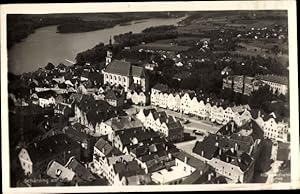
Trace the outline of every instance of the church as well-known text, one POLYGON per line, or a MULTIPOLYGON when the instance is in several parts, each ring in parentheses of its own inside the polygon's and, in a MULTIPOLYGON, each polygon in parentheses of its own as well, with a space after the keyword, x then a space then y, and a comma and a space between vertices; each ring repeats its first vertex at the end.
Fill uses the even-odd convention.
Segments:
POLYGON ((112 60, 112 47, 111 40, 110 38, 109 44, 109 48, 107 52, 106 62, 105 67, 102 71, 104 79, 104 84, 106 84, 118 86, 122 86, 126 92, 127 92, 129 88, 139 88, 144 92, 148 92, 149 90, 148 86, 149 84, 149 80, 145 72, 145 71, 144 67, 136 66, 124 60, 112 60))

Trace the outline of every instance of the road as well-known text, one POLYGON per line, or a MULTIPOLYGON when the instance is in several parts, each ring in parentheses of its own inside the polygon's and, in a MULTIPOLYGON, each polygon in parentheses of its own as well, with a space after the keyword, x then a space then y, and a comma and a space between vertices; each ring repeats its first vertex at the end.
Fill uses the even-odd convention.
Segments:
POLYGON ((185 124, 182 121, 184 128, 184 132, 196 137, 196 139, 194 140, 177 143, 175 144, 177 148, 182 150, 193 156, 197 158, 199 157, 198 155, 192 152, 193 147, 194 147, 196 142, 199 141, 203 141, 204 137, 208 134, 208 132, 212 133, 216 133, 216 132, 220 127, 221 126, 215 124, 208 121, 201 120, 197 118, 186 115, 170 110, 157 107, 151 105, 147 106, 139 106, 133 105, 132 107, 126 110, 127 114, 132 115, 136 114, 138 112, 142 109, 155 108, 159 111, 164 111, 169 115, 179 118, 183 120, 189 120, 189 123, 185 124), (203 136, 194 134, 193 131, 194 129, 201 130, 205 135, 203 136))

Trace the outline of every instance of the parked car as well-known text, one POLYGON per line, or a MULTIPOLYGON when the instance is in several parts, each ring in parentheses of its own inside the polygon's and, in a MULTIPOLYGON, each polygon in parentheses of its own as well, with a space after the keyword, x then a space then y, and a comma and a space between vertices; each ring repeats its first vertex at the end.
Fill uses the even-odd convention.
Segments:
POLYGON ((206 134, 205 133, 200 131, 201 130, 193 130, 193 132, 194 134, 202 136, 206 134))
POLYGON ((189 120, 185 120, 184 123, 185 124, 187 124, 191 122, 189 120))

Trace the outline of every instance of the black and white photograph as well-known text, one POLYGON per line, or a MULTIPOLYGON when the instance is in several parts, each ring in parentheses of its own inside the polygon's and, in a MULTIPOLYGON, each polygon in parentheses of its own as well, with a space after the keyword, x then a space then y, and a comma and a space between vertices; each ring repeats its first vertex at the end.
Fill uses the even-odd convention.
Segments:
POLYGON ((230 8, 212 1, 206 11, 203 3, 190 3, 191 9, 181 9, 173 2, 166 3, 166 9, 148 9, 147 5, 159 7, 157 2, 153 4, 145 2, 143 6, 137 3, 119 5, 110 3, 94 4, 92 12, 78 4, 74 11, 67 4, 59 10, 41 5, 45 12, 30 6, 31 11, 16 11, 7 4, 7 12, 1 16, 1 28, 6 32, 1 34, 1 99, 2 109, 6 110, 1 116, 2 147, 2 157, 6 163, 2 170, 6 174, 7 192, 20 191, 36 187, 44 192, 43 188, 61 188, 75 192, 80 188, 106 187, 123 189, 127 187, 144 185, 135 190, 146 188, 160 189, 185 186, 201 190, 202 186, 212 188, 241 188, 244 184, 255 190, 255 185, 266 185, 287 184, 282 188, 299 187, 299 170, 295 165, 299 158, 298 93, 297 80, 296 27, 290 18, 295 11, 295 1, 276 1, 275 6, 256 8, 259 3, 238 9, 239 2, 235 1, 230 8))

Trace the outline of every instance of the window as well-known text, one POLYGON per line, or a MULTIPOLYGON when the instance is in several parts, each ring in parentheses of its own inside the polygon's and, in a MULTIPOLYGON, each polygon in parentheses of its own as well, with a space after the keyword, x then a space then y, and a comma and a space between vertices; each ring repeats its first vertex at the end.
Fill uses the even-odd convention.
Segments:
POLYGON ((56 175, 57 177, 61 175, 62 171, 63 170, 57 169, 56 171, 56 175))

